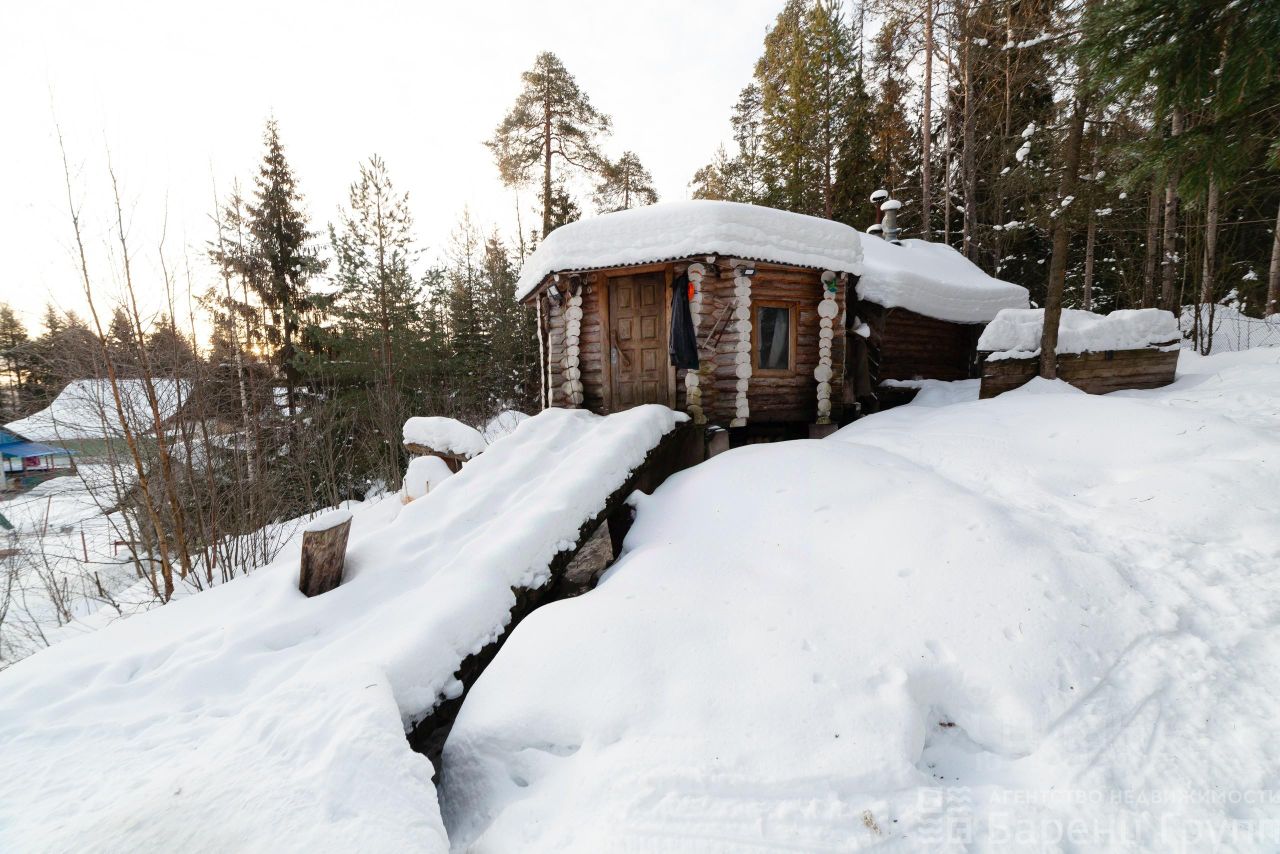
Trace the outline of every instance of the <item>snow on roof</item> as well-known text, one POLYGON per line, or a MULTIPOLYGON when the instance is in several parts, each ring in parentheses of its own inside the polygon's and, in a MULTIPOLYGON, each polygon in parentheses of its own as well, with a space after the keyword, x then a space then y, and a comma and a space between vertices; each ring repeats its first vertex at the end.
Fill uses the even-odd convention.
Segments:
POLYGON ((725 201, 695 200, 657 204, 593 217, 562 226, 551 233, 524 264, 516 289, 517 300, 526 298, 550 273, 648 263, 711 254, 854 273, 861 272, 861 238, 857 231, 839 222, 759 206, 725 201))
POLYGON ((0 672, 0 851, 73 850, 100 843, 119 850, 185 850, 448 851, 427 758, 410 751, 404 730, 461 687, 454 676, 463 659, 488 645, 509 623, 517 589, 546 584, 549 564, 684 415, 650 404, 606 417, 579 410, 550 409, 534 417, 424 496, 408 504, 384 499, 354 509, 343 585, 310 599, 298 592, 298 546, 287 547, 273 564, 219 586, 57 644, 0 672))
MULTIPOLYGON (((35 441, 115 438, 123 436, 123 426, 108 379, 86 379, 70 382, 47 408, 22 419, 6 424, 6 428, 35 441)), ((117 381, 127 422, 132 430, 143 435, 153 432, 154 420, 147 396, 146 379, 123 379, 117 381)), ((163 379, 151 381, 162 418, 166 422, 173 417, 189 392, 189 384, 185 381, 163 379)))
MULTIPOLYGON (((1115 311, 1105 316, 1082 310, 1063 309, 1056 352, 1068 354, 1142 348, 1173 343, 1181 340, 1177 322, 1172 312, 1151 308, 1115 311)), ((978 343, 977 350, 992 353, 992 358, 1009 358, 1028 357, 1040 353, 1044 309, 1007 309, 1000 312, 985 329, 978 343)))
POLYGON ((486 449, 487 444, 483 436, 478 430, 452 418, 437 416, 413 417, 407 420, 403 429, 403 441, 407 444, 416 444, 440 453, 453 455, 467 459, 477 456, 486 449))
POLYGON ((990 276, 947 244, 912 239, 903 240, 899 246, 869 235, 863 239, 863 272, 857 287, 858 297, 888 308, 899 307, 938 319, 961 323, 981 323, 990 321, 1003 309, 1027 307, 1029 296, 1026 288, 990 276))

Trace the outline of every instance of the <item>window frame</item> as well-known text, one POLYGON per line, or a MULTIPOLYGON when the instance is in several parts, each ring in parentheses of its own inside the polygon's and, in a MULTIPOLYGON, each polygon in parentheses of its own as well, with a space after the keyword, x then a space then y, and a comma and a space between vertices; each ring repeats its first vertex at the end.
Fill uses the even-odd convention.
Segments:
POLYGON ((751 345, 753 375, 788 377, 796 375, 797 371, 796 363, 798 335, 798 304, 792 301, 770 300, 753 300, 751 304, 752 316, 752 336, 751 345), (759 310, 764 308, 785 309, 788 313, 788 368, 782 369, 760 367, 761 360, 759 310))

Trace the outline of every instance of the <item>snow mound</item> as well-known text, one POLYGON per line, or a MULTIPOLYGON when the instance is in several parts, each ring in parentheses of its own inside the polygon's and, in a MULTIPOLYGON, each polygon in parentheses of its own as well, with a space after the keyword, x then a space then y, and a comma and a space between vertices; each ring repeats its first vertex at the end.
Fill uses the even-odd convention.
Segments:
POLYGON ((439 486, 454 473, 444 460, 436 456, 422 456, 412 459, 408 465, 403 485, 406 496, 411 499, 420 498, 439 486))
POLYGON ((855 229, 835 221, 748 204, 723 201, 695 200, 663 203, 583 219, 555 229, 524 263, 516 289, 517 300, 526 298, 550 273, 647 263, 711 254, 860 274, 863 242, 855 229))
POLYGON ((905 406, 858 421, 829 439, 741 447, 675 476, 641 503, 623 555, 593 592, 543 608, 525 620, 469 695, 445 749, 441 807, 455 851, 633 851, 1059 850, 1068 837, 1071 850, 1194 850, 1225 837, 1231 850, 1272 850, 1280 816, 1280 749, 1273 734, 1280 701, 1280 508, 1273 499, 1280 474, 1280 366, 1274 353, 1246 361, 1189 360, 1174 386, 1124 395, 1016 394, 940 407, 905 406))
POLYGON ((447 851, 427 759, 410 751, 404 732, 445 697, 456 697, 460 686, 453 675, 461 661, 499 636, 516 601, 513 589, 545 584, 548 564, 683 416, 653 404, 606 417, 555 408, 533 418, 418 501, 382 500, 354 508, 344 584, 310 600, 298 591, 298 547, 289 547, 273 565, 204 592, 55 645, 0 672, 0 850, 216 850, 447 851))
MULTIPOLYGON (((1171 312, 1155 309, 1118 310, 1105 315, 1074 309, 1062 309, 1056 352, 1068 354, 1142 348, 1176 343, 1180 337, 1177 321, 1171 312)), ((989 359, 1024 358, 1039 354, 1043 322, 1044 309, 1007 309, 1000 312, 985 329, 976 347, 979 351, 991 353, 989 359)))
POLYGON ((862 276, 856 289, 859 297, 887 308, 898 307, 939 319, 958 323, 979 323, 991 321, 1001 310, 1027 307, 1028 291, 1021 286, 993 278, 947 244, 916 240, 904 240, 898 246, 881 239, 867 236, 862 241, 864 255, 862 276))
POLYGON ((407 444, 415 444, 435 451, 468 459, 479 455, 487 448, 487 442, 479 431, 455 419, 438 416, 408 418, 403 429, 403 441, 407 444))
MULTIPOLYGON (((103 379, 87 379, 70 382, 47 408, 22 419, 6 424, 6 428, 32 441, 51 442, 66 440, 114 438, 123 437, 125 423, 137 434, 151 434, 154 429, 154 419, 147 393, 147 381, 139 379, 117 380, 122 406, 117 408, 110 381, 103 379), (124 420, 120 416, 121 407, 124 412, 124 420)), ((174 416, 189 393, 188 383, 176 380, 152 380, 151 384, 162 419, 165 423, 174 416)))

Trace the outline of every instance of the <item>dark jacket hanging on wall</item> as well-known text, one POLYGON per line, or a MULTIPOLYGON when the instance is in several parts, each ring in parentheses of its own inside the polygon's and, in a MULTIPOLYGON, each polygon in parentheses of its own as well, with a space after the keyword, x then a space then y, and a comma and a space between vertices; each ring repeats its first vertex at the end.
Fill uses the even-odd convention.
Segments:
POLYGON ((689 303, 689 279, 686 274, 682 274, 673 281, 672 296, 671 328, 669 338, 670 363, 678 369, 698 369, 699 363, 697 343, 689 303))

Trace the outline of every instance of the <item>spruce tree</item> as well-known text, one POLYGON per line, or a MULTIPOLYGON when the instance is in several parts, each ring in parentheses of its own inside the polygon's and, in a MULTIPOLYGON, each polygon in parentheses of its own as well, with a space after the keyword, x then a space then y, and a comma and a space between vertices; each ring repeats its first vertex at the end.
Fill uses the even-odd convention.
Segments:
POLYGON ((771 166, 768 182, 767 199, 772 206, 807 214, 821 214, 820 163, 817 156, 819 131, 814 102, 817 94, 814 83, 810 40, 807 33, 809 0, 788 0, 765 38, 764 53, 757 63, 756 78, 761 90, 763 151, 771 166))
POLYGON ((6 303, 0 303, 0 356, 8 379, 7 386, 7 394, 0 398, 0 412, 6 421, 15 419, 24 410, 24 381, 27 375, 30 356, 30 340, 26 327, 11 306, 6 303))
POLYGON ((593 199, 598 212, 612 212, 656 203, 659 197, 653 185, 653 178, 634 152, 626 151, 617 161, 604 163, 593 199))
POLYGON ((410 411, 411 400, 405 385, 417 379, 420 360, 421 287, 410 266, 418 254, 411 237, 412 223, 407 193, 396 192, 383 160, 375 155, 360 167, 359 179, 350 186, 348 208, 342 212, 339 226, 330 226, 330 238, 335 260, 336 310, 338 321, 331 339, 341 385, 357 391, 344 396, 357 426, 356 436, 369 458, 368 469, 394 489, 399 485, 403 464, 399 430, 410 411))
POLYGON ((540 198, 542 205, 542 238, 551 232, 555 224, 556 176, 572 170, 598 175, 603 163, 598 147, 599 138, 610 131, 611 119, 596 109, 560 60, 554 53, 542 52, 536 59, 532 68, 522 75, 523 87, 514 104, 486 144, 494 154, 503 184, 507 186, 523 186, 537 173, 540 179, 540 198))
POLYGON ((246 206, 248 231, 251 239, 249 257, 243 260, 250 266, 248 281, 267 310, 264 327, 268 346, 285 379, 288 413, 295 414, 300 373, 301 352, 299 344, 307 314, 312 307, 307 284, 325 268, 314 245, 315 233, 310 229, 293 172, 286 158, 277 123, 272 119, 267 122, 264 138, 266 151, 255 182, 254 198, 246 206))

